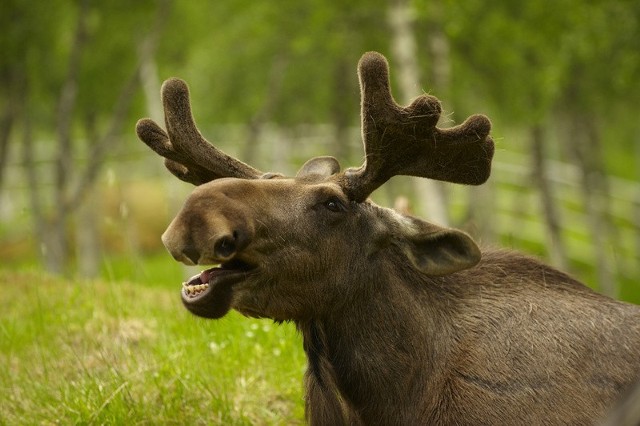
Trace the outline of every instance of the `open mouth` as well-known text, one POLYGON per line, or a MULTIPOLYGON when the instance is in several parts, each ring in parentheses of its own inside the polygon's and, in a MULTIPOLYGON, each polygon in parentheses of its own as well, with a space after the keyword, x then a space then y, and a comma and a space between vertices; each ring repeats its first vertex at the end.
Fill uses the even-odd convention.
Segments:
POLYGON ((213 274, 217 272, 215 271, 221 268, 216 267, 206 270, 202 271, 201 273, 191 278, 186 282, 182 282, 183 289, 183 293, 188 299, 195 298, 209 288, 209 282, 213 274))
POLYGON ((183 296, 189 301, 191 300, 195 301, 205 294, 211 288, 215 286, 218 279, 241 273, 246 273, 255 268, 250 265, 240 260, 234 260, 209 269, 204 270, 199 274, 194 276, 187 281, 182 283, 183 288, 182 291, 183 296))
POLYGON ((195 314, 201 316, 209 318, 219 318, 226 314, 230 308, 233 285, 245 279, 248 273, 255 269, 256 267, 238 259, 235 259, 220 265, 203 271, 199 274, 194 276, 182 284, 181 298, 185 307, 195 314))

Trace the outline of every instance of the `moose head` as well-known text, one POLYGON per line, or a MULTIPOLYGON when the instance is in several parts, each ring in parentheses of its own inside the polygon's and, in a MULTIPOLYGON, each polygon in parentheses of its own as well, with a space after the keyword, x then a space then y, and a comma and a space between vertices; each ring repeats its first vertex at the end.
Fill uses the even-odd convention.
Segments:
POLYGON ((390 95, 388 63, 380 53, 370 52, 363 55, 358 66, 361 94, 362 136, 366 155, 363 166, 341 171, 338 161, 332 157, 313 158, 304 164, 295 177, 288 178, 278 174, 262 172, 220 151, 203 138, 196 126, 191 112, 187 85, 179 79, 166 80, 162 88, 167 133, 150 119, 139 120, 136 128, 140 139, 164 158, 166 167, 181 180, 198 185, 161 238, 174 258, 187 264, 220 265, 204 271, 184 284, 181 297, 186 307, 197 315, 214 318, 223 316, 231 307, 248 315, 284 320, 299 319, 321 314, 327 307, 339 305, 352 290, 355 274, 364 274, 373 259, 382 258, 408 265, 419 273, 436 276, 447 274, 475 265, 480 260, 480 251, 470 237, 460 231, 440 227, 378 207, 366 198, 393 175, 408 175, 464 184, 482 184, 489 176, 494 146, 489 134, 491 123, 484 115, 474 115, 457 127, 441 129, 436 126, 441 113, 440 101, 424 93, 406 107, 400 107, 390 95))

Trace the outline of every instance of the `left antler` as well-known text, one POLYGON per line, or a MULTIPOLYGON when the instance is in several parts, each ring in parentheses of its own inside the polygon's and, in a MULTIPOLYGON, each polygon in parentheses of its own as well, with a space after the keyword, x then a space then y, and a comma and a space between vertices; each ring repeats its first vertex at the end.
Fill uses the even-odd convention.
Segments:
POLYGON ((442 129, 436 127, 441 111, 440 102, 434 97, 427 95, 420 96, 407 107, 400 107, 394 100, 390 92, 388 64, 384 56, 376 52, 369 52, 364 54, 359 63, 358 68, 361 90, 361 105, 362 135, 366 156, 364 163, 359 169, 347 169, 338 181, 352 200, 360 202, 394 175, 405 175, 429 178, 454 183, 477 185, 484 183, 489 177, 494 149, 494 143, 489 135, 491 124, 485 115, 473 115, 460 125, 452 128, 442 129))
POLYGON ((168 134, 151 119, 143 119, 137 122, 136 130, 140 139, 156 152, 165 158, 165 165, 173 174, 182 180, 197 185, 216 179, 224 177, 232 177, 248 179, 256 179, 264 175, 260 171, 224 153, 213 146, 201 135, 196 126, 191 112, 188 87, 184 81, 175 78, 165 81, 161 89, 165 115, 165 121, 168 134))

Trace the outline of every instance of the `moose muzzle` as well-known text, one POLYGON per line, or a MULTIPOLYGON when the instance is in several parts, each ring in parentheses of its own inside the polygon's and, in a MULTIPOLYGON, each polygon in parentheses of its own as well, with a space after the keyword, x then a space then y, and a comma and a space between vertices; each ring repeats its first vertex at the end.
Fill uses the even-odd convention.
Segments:
POLYGON ((202 213, 186 208, 174 219, 162 236, 163 244, 175 259, 188 265, 201 264, 216 264, 228 262, 246 247, 252 239, 253 231, 246 221, 236 215, 233 219, 210 212, 202 213))

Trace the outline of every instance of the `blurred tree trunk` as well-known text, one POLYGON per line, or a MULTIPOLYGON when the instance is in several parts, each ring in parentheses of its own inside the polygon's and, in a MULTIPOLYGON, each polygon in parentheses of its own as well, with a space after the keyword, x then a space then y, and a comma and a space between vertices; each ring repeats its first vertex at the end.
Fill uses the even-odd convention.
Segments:
MULTIPOLYGON (((22 154, 23 165, 26 175, 27 184, 29 189, 29 202, 33 218, 35 240, 38 245, 38 252, 46 270, 56 272, 63 271, 60 267, 63 260, 60 256, 62 248, 57 245, 65 238, 64 230, 52 223, 51 217, 46 215, 46 210, 43 201, 43 196, 41 190, 41 179, 38 173, 38 167, 35 160, 36 156, 33 137, 33 126, 28 106, 28 101, 25 101, 25 113, 22 118, 23 131, 22 135, 23 139, 22 154)), ((29 98, 28 93, 25 91, 25 99, 29 98)))
POLYGON ((100 236, 100 207, 100 194, 92 190, 86 197, 84 201, 77 211, 76 242, 76 253, 78 273, 83 277, 88 278, 94 278, 99 275, 102 256, 102 250, 100 236))
POLYGON ((161 26, 164 22, 169 12, 167 0, 160 3, 156 27, 140 44, 138 50, 138 54, 140 62, 140 69, 139 76, 142 88, 145 96, 146 106, 148 117, 159 123, 163 123, 164 119, 163 106, 159 96, 161 85, 156 63, 155 59, 155 55, 161 31, 161 26))
POLYGON ((15 119, 15 115, 13 112, 15 105, 11 102, 7 102, 3 111, 0 117, 0 191, 2 191, 6 166, 8 162, 9 150, 9 141, 12 129, 15 119))
MULTIPOLYGON (((345 102, 343 95, 332 96, 333 103, 332 108, 333 136, 333 144, 331 152, 334 152, 338 160, 344 163, 350 160, 351 151, 350 149, 349 130, 351 111, 349 102, 345 102)), ((335 64, 333 82, 334 80, 334 93, 339 94, 343 94, 352 93, 352 85, 354 80, 350 78, 351 64, 348 58, 341 54, 337 59, 335 64)))
POLYGON ((274 108, 280 98, 284 81, 285 73, 288 63, 288 55, 283 52, 276 53, 272 60, 268 79, 267 88, 263 102, 260 108, 251 118, 248 125, 248 133, 241 159, 249 164, 256 164, 261 136, 264 126, 272 117, 274 108))
MULTIPOLYGON (((390 0, 389 11, 389 22, 392 34, 392 53, 395 63, 394 68, 397 73, 401 96, 401 103, 405 104, 418 95, 421 91, 415 34, 414 30, 415 12, 411 0, 390 0)), ((436 182, 422 178, 413 178, 414 189, 417 192, 421 210, 429 219, 446 226, 449 222, 447 211, 446 200, 443 187, 436 182)))
POLYGON ((580 169, 581 174, 580 187, 592 239, 593 254, 599 287, 604 294, 616 298, 619 289, 615 281, 610 251, 611 247, 611 225, 609 221, 610 216, 608 206, 609 198, 608 182, 605 176, 601 144, 594 117, 574 111, 571 116, 570 123, 571 128, 570 147, 571 153, 580 169))
MULTIPOLYGON (((39 246, 37 251, 47 270, 50 268, 46 264, 47 257, 44 252, 46 248, 45 242, 48 229, 43 212, 42 198, 40 191, 40 179, 38 175, 38 169, 35 164, 35 151, 33 145, 33 140, 32 125, 30 115, 27 113, 22 116, 22 161, 25 172, 28 190, 30 208, 33 213, 33 223, 35 239, 39 246)), ((28 111, 28 104, 25 100, 25 111, 28 111)), ((28 99, 28 93, 25 93, 25 99, 28 99)))
MULTIPOLYGON (((109 124, 104 134, 100 135, 95 124, 95 117, 91 114, 85 115, 85 126, 88 140, 94 142, 90 148, 88 162, 69 202, 70 209, 74 209, 78 206, 77 236, 78 250, 78 268, 81 275, 87 277, 93 277, 98 276, 102 251, 100 245, 98 200, 94 188, 99 172, 106 160, 108 150, 113 148, 116 144, 124 124, 130 106, 136 91, 141 84, 146 91, 158 86, 157 72, 154 59, 160 34, 169 11, 169 4, 166 0, 159 3, 154 24, 148 33, 139 44, 138 53, 139 59, 138 68, 133 71, 129 79, 124 82, 113 110, 109 124)), ((160 104, 156 101, 156 109, 150 113, 162 118, 162 112, 160 104)), ((129 246, 136 250, 132 256, 139 257, 139 245, 137 241, 129 246)))
POLYGON ((22 105, 24 101, 25 83, 25 71, 23 65, 19 64, 9 72, 8 78, 4 81, 5 87, 8 92, 4 107, 0 116, 0 191, 2 191, 5 171, 8 163, 9 151, 9 143, 13 128, 22 111, 22 105))
POLYGON ((492 180, 480 186, 471 186, 466 189, 468 193, 468 204, 463 226, 473 237, 484 244, 495 242, 497 239, 497 235, 495 220, 495 192, 492 180))
MULTIPOLYGON (((67 71, 57 102, 56 132, 58 144, 55 165, 55 195, 54 200, 55 212, 51 217, 46 234, 47 238, 44 242, 44 248, 45 266, 50 272, 61 273, 65 270, 69 253, 69 243, 66 230, 68 223, 68 190, 72 171, 74 167, 72 155, 73 149, 71 131, 74 111, 77 99, 78 85, 81 63, 81 56, 86 44, 87 38, 86 22, 89 14, 89 0, 82 0, 79 7, 74 35, 72 40, 67 71)), ((34 214, 41 214, 41 212, 34 212, 34 214)))
POLYGON ((549 248, 550 257, 553 264, 563 270, 567 270, 568 265, 565 245, 562 237, 560 219, 553 195, 553 190, 551 182, 548 178, 547 173, 545 149, 546 141, 544 129, 540 124, 535 124, 530 129, 530 148, 532 163, 532 173, 533 181, 537 188, 541 203, 543 217, 546 228, 547 245, 549 248))
POLYGON ((440 0, 436 0, 429 3, 427 23, 428 30, 427 37, 427 43, 430 62, 430 69, 429 78, 430 86, 436 90, 443 103, 443 110, 453 112, 453 108, 448 104, 451 98, 451 70, 450 47, 449 40, 443 29, 444 22, 442 4, 440 0))
MULTIPOLYGON (((157 39, 167 12, 167 2, 161 2, 157 11, 156 23, 141 41, 141 53, 138 64, 127 81, 123 83, 104 132, 99 132, 95 123, 99 121, 95 111, 88 111, 81 114, 89 145, 87 163, 82 169, 73 161, 76 148, 73 143, 72 129, 74 121, 79 115, 75 113, 76 108, 79 78, 81 70, 81 57, 87 45, 88 36, 86 26, 89 13, 89 0, 83 0, 80 4, 77 17, 76 27, 72 41, 67 71, 57 102, 56 129, 57 150, 54 173, 54 185, 53 208, 49 210, 43 208, 42 201, 38 201, 39 207, 33 209, 34 220, 38 229, 41 225, 45 227, 38 235, 46 269, 55 273, 63 273, 67 270, 70 253, 70 219, 80 211, 77 223, 76 242, 80 243, 78 254, 79 258, 80 272, 94 276, 98 271, 100 250, 97 232, 97 214, 91 215, 91 205, 86 211, 82 210, 86 197, 91 194, 108 153, 118 142, 134 96, 140 84, 140 72, 141 62, 146 58, 153 57, 157 44, 157 39)), ((42 196, 35 186, 31 185, 32 198, 38 198, 42 196)), ((33 176, 28 181, 37 185, 38 179, 33 176)), ((30 142, 25 149, 33 151, 30 142)), ((34 172, 25 163, 29 174, 34 172)))
POLYGON ((100 211, 95 208, 96 201, 95 184, 107 157, 108 151, 116 145, 133 98, 140 82, 139 75, 139 70, 135 69, 128 81, 124 83, 115 106, 108 126, 105 132, 101 135, 96 128, 96 117, 92 114, 86 114, 84 118, 87 139, 92 143, 89 150, 87 163, 78 179, 73 191, 69 190, 66 204, 58 207, 58 215, 70 216, 78 211, 78 219, 76 223, 76 231, 77 253, 79 272, 83 277, 96 277, 99 271, 101 251, 98 220, 100 211))

